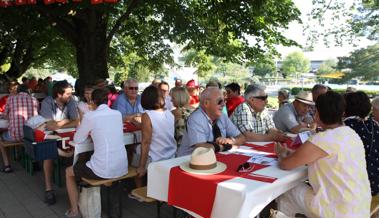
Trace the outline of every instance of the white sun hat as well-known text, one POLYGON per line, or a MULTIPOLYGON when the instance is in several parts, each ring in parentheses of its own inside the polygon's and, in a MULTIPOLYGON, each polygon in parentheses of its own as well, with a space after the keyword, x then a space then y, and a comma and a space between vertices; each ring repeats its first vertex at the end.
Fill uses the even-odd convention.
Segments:
POLYGON ((190 161, 185 162, 180 165, 180 168, 185 171, 190 173, 202 175, 209 175, 216 174, 222 172, 227 168, 225 164, 216 160, 216 156, 214 151, 212 148, 198 147, 192 152, 190 161))
POLYGON ((295 99, 303 103, 310 105, 315 105, 315 103, 313 101, 312 93, 307 91, 301 91, 296 95, 295 99))

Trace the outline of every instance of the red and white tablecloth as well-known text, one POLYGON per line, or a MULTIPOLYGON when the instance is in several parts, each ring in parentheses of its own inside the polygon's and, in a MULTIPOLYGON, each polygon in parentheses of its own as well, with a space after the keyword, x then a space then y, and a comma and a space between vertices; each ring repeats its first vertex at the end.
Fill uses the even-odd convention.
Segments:
MULTIPOLYGON (((267 204, 280 195, 306 179, 306 167, 302 167, 291 171, 284 171, 275 166, 268 166, 263 168, 258 166, 254 168, 254 173, 277 178, 274 182, 269 182, 259 181, 260 179, 247 176, 247 174, 240 175, 235 172, 239 164, 246 162, 248 157, 238 154, 217 154, 218 160, 227 164, 227 170, 223 173, 211 176, 191 176, 186 173, 181 171, 178 167, 183 162, 189 161, 190 156, 182 157, 150 164, 148 170, 148 196, 166 202, 180 208, 185 209, 196 217, 232 218, 238 218, 255 217, 267 204)), ((249 143, 249 146, 261 151, 273 153, 273 146, 264 146, 266 143, 249 143)))

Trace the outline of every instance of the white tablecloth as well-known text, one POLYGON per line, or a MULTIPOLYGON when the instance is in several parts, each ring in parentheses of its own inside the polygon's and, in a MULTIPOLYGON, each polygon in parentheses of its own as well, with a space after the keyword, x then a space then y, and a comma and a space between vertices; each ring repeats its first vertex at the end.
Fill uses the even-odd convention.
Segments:
MULTIPOLYGON (((307 178, 307 167, 300 167, 294 170, 286 171, 279 169, 278 166, 272 166, 255 171, 255 173, 279 178, 273 183, 267 183, 238 177, 222 182, 218 184, 214 203, 211 217, 216 218, 252 218, 259 214, 262 209, 273 200, 283 193, 299 184, 307 178)), ((151 163, 148 168, 148 188, 147 195, 152 198, 167 202, 168 201, 169 179, 170 169, 190 159, 190 156, 177 158, 158 162, 151 163)), ((196 217, 200 217, 198 214, 190 213, 196 217)))
POLYGON ((32 96, 33 97, 37 99, 44 99, 47 95, 44 93, 33 93, 31 94, 32 96))
MULTIPOLYGON (((74 157, 73 164, 75 164, 77 160, 79 154, 85 152, 94 150, 93 149, 93 144, 91 140, 92 139, 87 138, 83 143, 78 143, 80 144, 74 143, 72 140, 70 143, 74 148, 75 146, 74 153, 74 157)), ((124 133, 123 141, 125 145, 135 144, 135 139, 134 134, 136 137, 136 142, 139 143, 141 142, 141 131, 136 131, 132 133, 124 133)))
POLYGON ((9 128, 8 127, 8 123, 9 125, 8 120, 4 119, 0 119, 0 128, 5 129, 9 128))

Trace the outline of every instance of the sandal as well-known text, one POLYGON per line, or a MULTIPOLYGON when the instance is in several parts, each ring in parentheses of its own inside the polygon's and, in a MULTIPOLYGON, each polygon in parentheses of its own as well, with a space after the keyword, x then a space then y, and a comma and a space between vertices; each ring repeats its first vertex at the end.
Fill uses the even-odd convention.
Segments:
POLYGON ((6 165, 8 166, 4 166, 0 171, 4 173, 9 173, 13 172, 13 170, 10 165, 6 165))

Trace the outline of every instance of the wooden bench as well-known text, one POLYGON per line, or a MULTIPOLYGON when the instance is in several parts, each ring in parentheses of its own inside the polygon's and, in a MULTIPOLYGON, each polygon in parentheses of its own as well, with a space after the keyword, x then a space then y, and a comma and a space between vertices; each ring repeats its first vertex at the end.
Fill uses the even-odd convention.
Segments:
POLYGON ((111 214, 110 195, 110 189, 115 182, 118 186, 119 190, 118 190, 119 210, 119 217, 122 217, 122 191, 120 183, 124 180, 130 178, 135 177, 137 174, 136 168, 129 166, 128 169, 128 174, 125 175, 117 178, 111 179, 97 180, 93 179, 89 179, 82 177, 81 180, 91 186, 105 186, 106 188, 107 214, 109 218, 111 214))
POLYGON ((23 146, 24 143, 21 141, 15 142, 1 141, 1 143, 4 147, 5 148, 10 147, 14 147, 23 146))
POLYGON ((372 218, 378 218, 379 216, 379 195, 377 195, 372 197, 371 205, 370 216, 372 218))
MULTIPOLYGON (((163 203, 155 199, 151 198, 147 196, 147 188, 145 185, 144 187, 136 188, 131 191, 131 194, 138 198, 143 202, 147 203, 151 203, 156 202, 157 204, 157 217, 160 218, 160 210, 163 203)), ((175 218, 177 213, 177 210, 174 206, 173 208, 173 217, 175 218)))
POLYGON ((151 198, 147 196, 147 188, 146 186, 144 187, 137 188, 132 190, 131 193, 135 196, 139 198, 142 202, 151 203, 156 201, 156 199, 151 198))

